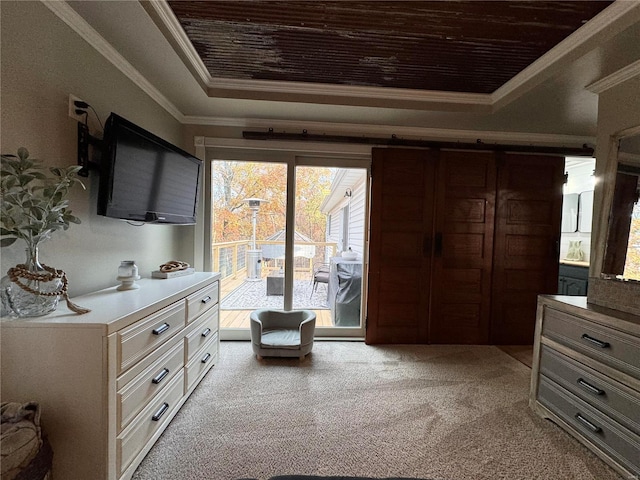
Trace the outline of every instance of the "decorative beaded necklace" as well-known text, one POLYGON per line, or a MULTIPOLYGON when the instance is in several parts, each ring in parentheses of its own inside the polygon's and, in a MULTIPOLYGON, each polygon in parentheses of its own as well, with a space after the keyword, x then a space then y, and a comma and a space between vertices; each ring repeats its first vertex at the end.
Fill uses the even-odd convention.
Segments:
POLYGON ((43 265, 42 266, 48 273, 35 273, 28 270, 26 264, 19 264, 8 270, 7 274, 11 281, 25 291, 37 296, 48 296, 46 297, 62 296, 65 300, 69 309, 79 314, 84 314, 90 312, 91 310, 79 306, 70 301, 68 294, 68 280, 65 272, 43 265), (42 282, 49 282, 54 280, 58 278, 62 280, 62 285, 60 289, 52 292, 40 292, 31 288, 22 282, 21 279, 42 282))

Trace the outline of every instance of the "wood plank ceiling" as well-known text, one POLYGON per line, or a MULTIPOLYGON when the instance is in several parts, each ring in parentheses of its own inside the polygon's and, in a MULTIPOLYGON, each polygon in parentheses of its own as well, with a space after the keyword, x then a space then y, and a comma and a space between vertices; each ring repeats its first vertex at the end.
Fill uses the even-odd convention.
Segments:
POLYGON ((386 87, 457 92, 491 93, 497 89, 609 5, 610 1, 283 1, 178 1, 168 3, 213 78, 306 82, 358 86, 386 87))

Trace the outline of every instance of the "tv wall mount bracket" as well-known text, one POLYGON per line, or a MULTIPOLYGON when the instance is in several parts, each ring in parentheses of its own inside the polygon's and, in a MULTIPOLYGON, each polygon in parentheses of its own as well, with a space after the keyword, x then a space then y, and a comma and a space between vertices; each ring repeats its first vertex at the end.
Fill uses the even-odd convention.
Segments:
POLYGON ((87 125, 81 122, 78 122, 78 133, 77 154, 78 152, 77 164, 82 167, 78 174, 80 176, 88 178, 90 169, 99 167, 101 154, 103 147, 103 140, 90 134, 87 125), (93 155, 90 156, 89 151, 89 146, 97 147, 93 149, 93 155))

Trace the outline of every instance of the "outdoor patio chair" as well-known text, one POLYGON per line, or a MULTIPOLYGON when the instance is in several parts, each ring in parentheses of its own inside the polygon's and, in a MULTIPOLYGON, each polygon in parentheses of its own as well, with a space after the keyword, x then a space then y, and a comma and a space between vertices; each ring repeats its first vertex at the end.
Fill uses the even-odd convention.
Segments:
POLYGON ((312 277, 313 284, 311 294, 312 295, 314 291, 316 291, 318 283, 324 283, 328 285, 330 272, 330 267, 328 263, 320 263, 318 264, 314 264, 313 276, 312 277))
POLYGON ((298 357, 302 360, 312 350, 315 330, 316 318, 315 312, 311 310, 295 310, 289 311, 265 309, 257 309, 250 314, 250 329, 252 348, 259 360, 263 357, 298 357))

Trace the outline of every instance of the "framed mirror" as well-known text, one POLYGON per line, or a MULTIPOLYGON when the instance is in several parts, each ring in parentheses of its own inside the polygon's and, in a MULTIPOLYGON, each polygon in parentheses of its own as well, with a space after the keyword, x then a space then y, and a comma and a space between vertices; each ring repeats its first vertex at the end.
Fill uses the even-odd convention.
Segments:
POLYGON ((639 200, 640 192, 640 134, 621 138, 619 142, 615 178, 615 185, 609 216, 606 245, 602 267, 602 273, 605 278, 614 278, 622 280, 632 280, 640 282, 640 204, 639 200))
POLYGON ((601 212, 606 212, 606 217, 598 219, 599 224, 597 249, 593 252, 597 256, 592 277, 589 282, 588 302, 615 310, 640 315, 640 262, 638 261, 640 252, 640 215, 638 197, 640 174, 640 125, 626 130, 611 138, 610 151, 603 173, 603 181, 598 188, 602 195, 601 212))

